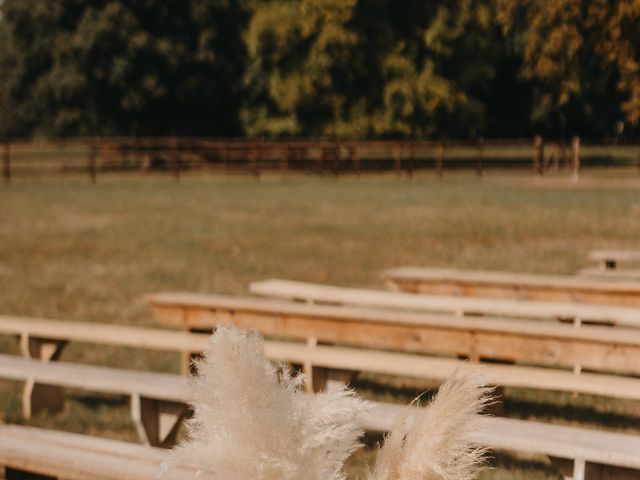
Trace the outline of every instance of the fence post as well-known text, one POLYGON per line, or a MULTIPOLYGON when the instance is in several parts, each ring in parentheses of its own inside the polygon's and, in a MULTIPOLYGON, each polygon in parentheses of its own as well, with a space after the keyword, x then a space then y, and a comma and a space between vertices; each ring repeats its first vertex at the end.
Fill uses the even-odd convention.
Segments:
POLYGON ((483 176, 483 169, 484 147, 484 139, 481 135, 477 141, 477 147, 476 168, 476 172, 479 178, 483 176))
POLYGON ((438 146, 438 148, 436 158, 436 164, 437 174, 439 179, 442 179, 443 175, 444 162, 445 150, 445 145, 443 141, 441 141, 438 146))
POLYGON ((571 149, 571 157, 572 179, 572 183, 577 183, 579 178, 580 158, 579 152, 580 148, 580 137, 576 135, 572 138, 571 149))
POLYGON ((402 148, 400 143, 398 143, 394 145, 393 149, 394 169, 397 176, 401 176, 402 174, 402 167, 401 154, 402 148))
POLYGON ((542 176, 544 172, 544 141, 540 135, 536 135, 534 138, 533 145, 534 153, 533 151, 532 170, 540 176, 542 176))
POLYGON ((407 171, 408 179, 412 180, 413 176, 414 162, 414 154, 415 144, 412 142, 409 146, 409 157, 407 161, 407 171))
POLYGON ((259 178, 259 169, 258 154, 258 150, 256 146, 255 145, 251 147, 250 156, 250 169, 251 173, 254 177, 259 178))
POLYGON ((11 167, 10 152, 11 148, 9 140, 5 140, 4 144, 3 163, 3 175, 4 181, 7 185, 11 183, 11 167))
POLYGON ((173 152, 171 156, 172 160, 173 172, 174 181, 178 182, 180 179, 181 168, 180 161, 181 163, 180 150, 180 142, 179 138, 175 137, 172 142, 173 152))
POLYGON ((98 147, 97 147, 95 139, 90 140, 90 151, 88 161, 88 170, 91 184, 95 184, 97 181, 97 151, 98 147))
POLYGON ((360 177, 360 169, 361 165, 360 160, 360 154, 359 145, 356 141, 351 147, 350 152, 353 164, 353 167, 358 177, 360 177))
POLYGON ((282 158, 281 170, 283 170, 286 177, 287 174, 288 176, 289 166, 289 160, 293 149, 291 148, 287 145, 285 145, 284 150, 284 154, 282 158))

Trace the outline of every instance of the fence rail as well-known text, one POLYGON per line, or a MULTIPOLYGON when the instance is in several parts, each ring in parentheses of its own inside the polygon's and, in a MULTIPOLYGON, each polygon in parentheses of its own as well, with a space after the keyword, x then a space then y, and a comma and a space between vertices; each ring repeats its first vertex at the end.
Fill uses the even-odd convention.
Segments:
POLYGON ((566 168, 572 177, 577 180, 580 167, 626 165, 640 168, 640 144, 614 145, 588 142, 582 148, 579 137, 574 137, 569 144, 546 141, 539 136, 532 139, 509 140, 480 138, 474 141, 374 140, 265 140, 176 137, 49 138, 43 139, 2 139, 2 175, 7 184, 16 175, 42 175, 66 173, 87 173, 91 182, 96 182, 99 173, 119 171, 162 171, 170 173, 177 179, 186 171, 203 170, 252 174, 257 176, 266 171, 300 171, 338 174, 349 173, 359 174, 372 171, 391 171, 410 178, 416 171, 433 170, 439 178, 443 177, 445 169, 469 168, 481 177, 488 168, 529 168, 535 176, 566 168))

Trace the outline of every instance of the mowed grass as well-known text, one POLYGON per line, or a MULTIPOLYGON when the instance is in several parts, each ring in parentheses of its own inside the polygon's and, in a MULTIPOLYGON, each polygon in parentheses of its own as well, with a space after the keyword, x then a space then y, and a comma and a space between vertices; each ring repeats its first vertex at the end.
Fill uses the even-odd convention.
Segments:
MULTIPOLYGON (((333 284, 382 288, 380 270, 404 264, 571 274, 586 265, 586 253, 593 248, 640 248, 640 179, 636 170, 606 172, 617 179, 608 181, 587 176, 577 185, 571 185, 564 175, 535 180, 527 172, 516 176, 488 175, 480 181, 470 173, 447 174, 442 181, 423 173, 408 182, 389 175, 339 178, 296 175, 260 179, 185 174, 178 183, 166 176, 104 176, 93 186, 83 177, 29 179, 17 178, 11 186, 0 188, 0 314, 6 314, 154 326, 144 295, 161 290, 243 293, 249 281, 278 277, 333 284)), ((509 416, 640 432, 640 406, 636 403, 507 389, 504 410, 509 416)), ((30 420, 30 424, 135 440, 125 400, 82 392, 73 392, 67 410, 59 415, 42 415, 30 420)), ((177 354, 71 344, 62 356, 65 360, 150 370, 178 372, 177 354)), ((514 462, 511 457, 497 456, 493 463, 496 468, 483 474, 483 479, 543 479, 560 478, 543 458, 514 462)), ((365 394, 391 401, 406 401, 423 387, 365 377, 357 385, 365 394)), ((4 382, 0 384, 0 420, 21 423, 19 384, 4 382)), ((361 478, 375 453, 373 447, 356 457, 349 470, 352 480, 361 478)), ((16 339, 0 338, 0 351, 17 353, 16 339)))

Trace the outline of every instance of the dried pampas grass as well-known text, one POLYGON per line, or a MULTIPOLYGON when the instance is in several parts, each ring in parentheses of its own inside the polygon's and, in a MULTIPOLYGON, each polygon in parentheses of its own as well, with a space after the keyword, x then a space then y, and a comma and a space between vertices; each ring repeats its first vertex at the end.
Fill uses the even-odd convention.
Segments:
MULTIPOLYGON (((303 375, 293 375, 286 367, 276 368, 265 358, 262 337, 233 328, 220 326, 211 338, 209 349, 198 365, 198 376, 193 383, 192 390, 194 415, 187 423, 188 439, 175 449, 164 464, 159 477, 175 466, 189 464, 197 469, 196 480, 344 480, 343 466, 348 457, 360 446, 361 416, 367 413, 366 403, 345 389, 311 395, 302 392, 303 375)), ((470 480, 475 478, 485 451, 472 443, 471 434, 477 429, 480 419, 478 413, 489 403, 489 391, 476 374, 457 374, 442 386, 438 394, 427 408, 408 408, 406 415, 399 418, 380 451, 370 480, 470 480), (409 427, 408 416, 414 418, 409 427)))
POLYGON ((476 477, 484 460, 485 449, 476 445, 471 436, 479 429, 481 419, 480 412, 492 402, 491 389, 487 387, 479 374, 473 371, 464 374, 459 371, 439 388, 439 392, 426 408, 414 408, 413 423, 407 428, 409 410, 397 419, 393 430, 387 437, 380 451, 370 480, 472 480, 476 477))
POLYGON ((180 464, 191 464, 198 470, 197 480, 344 480, 343 465, 352 452, 360 446, 359 437, 363 434, 358 417, 365 410, 365 403, 348 390, 337 390, 309 397, 302 392, 303 375, 292 375, 288 369, 274 367, 265 357, 262 338, 255 334, 249 334, 232 327, 220 326, 211 338, 209 348, 204 357, 198 364, 198 376, 192 388, 194 415, 187 425, 189 439, 175 449, 163 466, 163 473, 180 464))

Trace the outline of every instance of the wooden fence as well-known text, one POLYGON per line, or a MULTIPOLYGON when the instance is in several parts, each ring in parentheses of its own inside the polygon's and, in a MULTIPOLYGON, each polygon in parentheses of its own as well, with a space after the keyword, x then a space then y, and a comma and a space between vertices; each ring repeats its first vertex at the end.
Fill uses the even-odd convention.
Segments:
POLYGON ((622 164, 640 166, 640 145, 613 146, 604 144, 589 144, 581 150, 579 137, 574 137, 569 145, 556 142, 545 142, 539 135, 533 139, 516 140, 478 139, 474 141, 320 140, 264 140, 169 137, 135 138, 2 139, 2 175, 7 184, 16 175, 45 175, 57 173, 86 173, 91 182, 96 182, 98 174, 103 172, 154 171, 169 172, 177 180, 183 172, 201 170, 222 172, 245 173, 258 176, 263 172, 273 171, 288 172, 294 171, 324 173, 336 175, 350 173, 358 175, 373 171, 390 171, 410 179, 416 171, 433 170, 438 178, 442 178, 446 169, 468 168, 481 177, 488 168, 512 168, 531 169, 533 174, 540 175, 565 168, 576 181, 581 166, 622 164))

